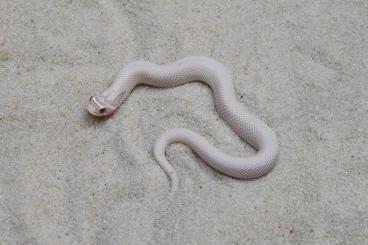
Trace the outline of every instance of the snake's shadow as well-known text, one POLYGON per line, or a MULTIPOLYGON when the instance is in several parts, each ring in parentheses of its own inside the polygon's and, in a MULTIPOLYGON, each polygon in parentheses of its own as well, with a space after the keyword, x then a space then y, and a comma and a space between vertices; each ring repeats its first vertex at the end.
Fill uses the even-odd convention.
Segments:
POLYGON ((86 111, 83 114, 82 119, 84 123, 83 125, 89 128, 90 127, 102 127, 107 121, 108 120, 114 117, 114 114, 113 114, 109 116, 100 117, 91 115, 91 114, 86 111))

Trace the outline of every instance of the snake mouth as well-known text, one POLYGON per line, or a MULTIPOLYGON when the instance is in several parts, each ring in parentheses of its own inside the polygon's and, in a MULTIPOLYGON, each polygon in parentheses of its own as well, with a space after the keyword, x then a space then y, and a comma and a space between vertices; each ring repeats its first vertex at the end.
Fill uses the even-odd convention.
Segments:
POLYGON ((94 116, 106 116, 106 114, 105 114, 107 110, 106 108, 102 108, 98 110, 96 110, 93 106, 92 108, 89 104, 86 108, 87 111, 94 116))

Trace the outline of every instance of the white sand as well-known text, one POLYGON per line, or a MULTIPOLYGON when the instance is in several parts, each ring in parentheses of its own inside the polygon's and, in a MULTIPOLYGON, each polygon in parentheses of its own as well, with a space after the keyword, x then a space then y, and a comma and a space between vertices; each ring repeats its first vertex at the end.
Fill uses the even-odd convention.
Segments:
POLYGON ((367 1, 325 1, 323 5, 315 1, 230 1, 119 1, 97 0, 93 1, 1 0, 0 5, 0 170, 0 244, 365 244, 368 239, 368 176, 367 157, 368 85, 367 78, 368 29, 367 1), (151 151, 154 142, 159 134, 173 127, 188 127, 204 135, 225 152, 240 156, 252 155, 252 149, 240 140, 216 114, 210 89, 201 83, 194 83, 171 89, 138 88, 114 116, 106 120, 97 120, 86 113, 84 107, 90 95, 107 87, 120 68, 129 61, 144 59, 162 64, 192 54, 210 56, 224 63, 233 75, 236 92, 243 105, 264 120, 276 131, 280 141, 281 154, 276 168, 265 177, 251 181, 240 181, 222 175, 209 168, 187 148, 181 145, 170 146, 167 157, 178 172, 181 182, 178 198, 173 202, 166 199, 169 189, 168 179, 153 158, 151 151))

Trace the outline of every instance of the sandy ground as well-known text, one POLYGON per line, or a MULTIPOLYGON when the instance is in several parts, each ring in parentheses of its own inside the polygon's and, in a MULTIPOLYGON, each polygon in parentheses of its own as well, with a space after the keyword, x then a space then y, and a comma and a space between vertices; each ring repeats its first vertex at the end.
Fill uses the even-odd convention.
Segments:
POLYGON ((74 0, 46 1, 1 0, 0 7, 0 244, 368 244, 368 167, 367 163, 368 113, 368 1, 243 1, 144 1, 74 0), (152 156, 152 145, 159 134, 173 127, 188 127, 206 136, 213 143, 227 153, 240 156, 252 155, 253 150, 238 138, 216 113, 210 88, 200 83, 193 83, 171 89, 137 88, 116 114, 106 120, 97 120, 86 113, 84 108, 90 95, 107 87, 123 64, 140 58, 159 63, 166 63, 191 54, 211 56, 224 63, 231 72, 239 100, 273 128, 279 137, 281 152, 276 168, 265 177, 250 181, 234 180, 210 169, 185 146, 173 144, 168 151, 168 158, 178 172, 181 182, 176 200, 168 200, 169 181, 152 156))

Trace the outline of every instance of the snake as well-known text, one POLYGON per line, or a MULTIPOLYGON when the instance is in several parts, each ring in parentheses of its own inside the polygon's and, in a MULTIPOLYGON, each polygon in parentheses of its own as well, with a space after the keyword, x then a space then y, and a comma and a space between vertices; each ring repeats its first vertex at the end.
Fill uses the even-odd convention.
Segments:
POLYGON ((108 116, 114 113, 127 99, 135 87, 141 84, 157 87, 166 88, 173 87, 193 81, 201 81, 208 85, 212 91, 216 110, 221 118, 225 121, 238 136, 252 146, 257 151, 250 157, 240 157, 232 156, 222 152, 201 135, 189 129, 183 128, 177 128, 169 129, 158 137, 153 148, 153 156, 170 179, 172 194, 177 191, 179 184, 178 174, 166 158, 166 151, 169 145, 179 143, 186 145, 200 157, 203 161, 216 170, 228 176, 239 179, 251 179, 260 177, 268 173, 274 168, 279 152, 278 141, 275 132, 264 122, 248 110, 237 100, 231 76, 223 64, 211 58, 203 56, 189 56, 164 65, 160 65, 145 61, 136 61, 126 64, 115 78, 110 86, 105 91, 97 93, 90 97, 86 108, 91 115, 99 117, 108 116))

